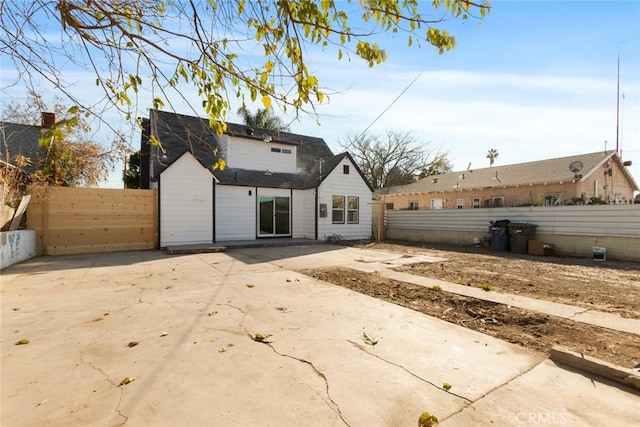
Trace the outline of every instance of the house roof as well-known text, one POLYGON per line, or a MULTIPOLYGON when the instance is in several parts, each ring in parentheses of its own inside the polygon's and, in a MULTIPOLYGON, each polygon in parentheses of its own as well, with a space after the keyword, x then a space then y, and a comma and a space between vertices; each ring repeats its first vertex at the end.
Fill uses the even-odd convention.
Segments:
MULTIPOLYGON (((20 124, 4 122, 0 122, 0 133, 2 140, 0 147, 0 159, 14 166, 17 155, 27 157, 33 161, 42 158, 46 155, 45 149, 39 145, 39 140, 42 135, 40 126, 20 124)), ((34 165, 27 165, 21 168, 26 172, 29 173, 35 172, 36 168, 34 165)))
MULTIPOLYGON (((188 151, 207 169, 212 173, 221 184, 248 186, 259 186, 273 188, 283 188, 304 189, 316 187, 326 176, 347 154, 334 155, 326 143, 322 138, 258 128, 228 122, 226 135, 258 140, 270 139, 274 143, 296 146, 297 160, 297 173, 268 172, 264 170, 252 170, 230 167, 215 170, 211 169, 218 159, 220 146, 219 140, 214 130, 210 128, 208 119, 155 110, 150 111, 150 132, 161 142, 159 147, 152 146, 150 156, 152 176, 157 178, 160 173, 188 151), (323 176, 320 172, 320 159, 324 159, 323 176)), ((366 183, 363 174, 358 170, 366 183)))
MULTIPOLYGON (((614 151, 604 152, 597 152, 543 160, 455 172, 430 176, 411 184, 383 189, 376 194, 390 194, 444 192, 465 189, 475 189, 522 185, 535 185, 585 180, 589 176, 599 170, 606 161, 613 159, 619 162, 619 158, 614 151), (581 162, 583 167, 577 174, 569 170, 569 165, 574 162, 581 162)), ((636 190, 639 190, 637 185, 625 167, 621 165, 623 170, 636 190)))

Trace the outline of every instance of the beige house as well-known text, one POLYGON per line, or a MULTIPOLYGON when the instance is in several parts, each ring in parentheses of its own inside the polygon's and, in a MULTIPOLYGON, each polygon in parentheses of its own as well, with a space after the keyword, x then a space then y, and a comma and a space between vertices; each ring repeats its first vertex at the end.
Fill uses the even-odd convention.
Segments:
POLYGON ((635 191, 639 191, 638 186, 618 155, 613 150, 523 163, 435 175, 407 185, 377 190, 374 197, 385 204, 387 210, 452 209, 482 208, 481 207, 543 206, 604 203, 627 204, 633 203, 635 191))

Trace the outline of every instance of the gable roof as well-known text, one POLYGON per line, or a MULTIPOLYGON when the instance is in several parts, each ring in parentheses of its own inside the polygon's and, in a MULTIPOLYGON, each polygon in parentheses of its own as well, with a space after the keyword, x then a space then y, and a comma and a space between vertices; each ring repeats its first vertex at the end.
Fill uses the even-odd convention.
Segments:
MULTIPOLYGON (((209 127, 209 120, 201 118, 156 110, 150 110, 149 133, 159 140, 161 146, 151 146, 149 159, 152 179, 157 179, 162 171, 174 162, 187 151, 191 152, 198 161, 215 176, 221 184, 278 188, 306 189, 316 187, 326 176, 321 176, 319 168, 320 159, 324 160, 326 175, 348 154, 344 153, 334 156, 327 144, 322 138, 258 128, 227 122, 227 135, 262 141, 268 138, 275 143, 296 146, 297 173, 266 172, 265 170, 250 170, 229 166, 222 170, 213 170, 212 165, 216 163, 221 145, 215 131, 209 127)), ((352 162, 368 186, 371 187, 351 158, 352 162)), ((148 138, 143 135, 142 144, 148 143, 148 138)))
MULTIPOLYGON (((380 190, 378 194, 422 193, 451 191, 461 189, 476 189, 496 187, 523 185, 535 185, 575 181, 583 181, 598 170, 607 161, 611 159, 620 162, 619 158, 614 151, 604 152, 597 152, 536 161, 447 173, 429 176, 414 183, 380 190), (576 160, 584 165, 577 178, 569 169, 569 165, 576 160)), ((638 191, 638 186, 624 166, 620 165, 634 187, 638 191)))
MULTIPOLYGON (((22 156, 27 157, 33 161, 44 158, 47 155, 45 149, 39 145, 39 139, 42 137, 41 126, 20 124, 4 122, 0 122, 0 136, 2 140, 0 147, 0 160, 15 166, 16 156, 22 156)), ((21 168, 26 172, 29 173, 35 172, 36 168, 34 165, 30 164, 21 168)))

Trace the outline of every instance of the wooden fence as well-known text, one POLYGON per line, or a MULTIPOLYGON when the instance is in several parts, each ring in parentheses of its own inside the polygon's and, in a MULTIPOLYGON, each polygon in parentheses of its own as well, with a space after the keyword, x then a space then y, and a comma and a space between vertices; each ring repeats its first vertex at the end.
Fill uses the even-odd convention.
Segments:
POLYGON ((157 200, 157 191, 151 190, 76 188, 62 187, 51 187, 44 191, 34 192, 27 212, 27 228, 37 230, 37 255, 53 255, 151 249, 156 248, 157 200))

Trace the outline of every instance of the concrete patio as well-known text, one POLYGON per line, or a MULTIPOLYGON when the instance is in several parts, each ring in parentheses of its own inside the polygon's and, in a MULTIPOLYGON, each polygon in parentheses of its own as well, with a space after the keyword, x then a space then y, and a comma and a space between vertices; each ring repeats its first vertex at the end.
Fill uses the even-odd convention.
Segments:
POLYGON ((296 273, 296 269, 335 265, 355 266, 377 272, 398 264, 436 260, 428 256, 408 257, 383 251, 327 245, 234 249, 227 252, 172 256, 158 250, 35 258, 4 270, 1 283, 2 331, 1 426, 133 425, 334 426, 415 426, 422 411, 436 415, 444 426, 557 424, 572 425, 634 425, 640 422, 640 396, 631 390, 591 375, 559 366, 540 355, 474 331, 296 273), (13 345, 22 338, 30 340, 28 345, 13 345), (136 380, 120 385, 126 376, 136 380))

